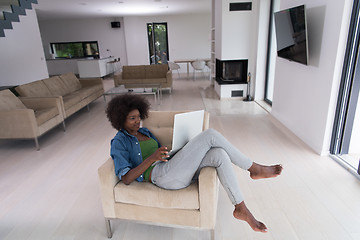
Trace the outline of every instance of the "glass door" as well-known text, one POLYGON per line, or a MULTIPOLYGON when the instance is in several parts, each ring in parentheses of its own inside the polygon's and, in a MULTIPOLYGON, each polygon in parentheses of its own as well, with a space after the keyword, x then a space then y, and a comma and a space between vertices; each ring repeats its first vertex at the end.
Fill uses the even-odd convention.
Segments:
POLYGON ((168 60, 169 60, 168 41, 167 27, 167 23, 147 23, 148 40, 149 48, 149 60, 150 64, 167 64, 168 60))
POLYGON ((350 25, 349 30, 347 46, 345 54, 337 105, 330 150, 331 153, 338 157, 351 169, 355 170, 360 174, 360 123, 360 106, 359 102, 360 80, 359 45, 360 41, 360 15, 359 13, 360 5, 358 1, 354 1, 350 25))
POLYGON ((268 40, 268 44, 267 61, 266 66, 265 87, 264 101, 271 105, 272 105, 273 95, 275 70, 276 58, 277 54, 276 47, 276 42, 275 29, 274 20, 273 16, 274 12, 278 10, 280 6, 280 1, 278 0, 271 0, 270 3, 270 10, 269 25, 268 40))

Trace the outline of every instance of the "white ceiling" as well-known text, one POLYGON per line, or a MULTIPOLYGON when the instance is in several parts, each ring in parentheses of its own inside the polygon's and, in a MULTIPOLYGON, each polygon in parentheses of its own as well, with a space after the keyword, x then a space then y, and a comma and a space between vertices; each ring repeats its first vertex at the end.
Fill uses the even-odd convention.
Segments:
POLYGON ((211 10, 211 0, 38 0, 38 4, 33 4, 33 7, 36 9, 39 20, 62 19, 66 18, 69 19, 84 18, 109 17, 138 16, 170 15, 179 14, 184 14, 209 13, 211 10))

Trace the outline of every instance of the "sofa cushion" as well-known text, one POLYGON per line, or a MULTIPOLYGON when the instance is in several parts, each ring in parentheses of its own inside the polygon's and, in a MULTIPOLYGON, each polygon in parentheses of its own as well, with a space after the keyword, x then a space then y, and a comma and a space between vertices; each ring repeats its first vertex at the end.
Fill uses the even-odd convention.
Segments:
POLYGON ((53 118, 57 115, 59 114, 57 108, 53 107, 54 108, 49 108, 38 110, 35 111, 35 116, 37 123, 39 126, 46 122, 47 121, 53 118))
MULTIPOLYGON (((142 84, 144 81, 144 79, 122 79, 120 82, 120 84, 142 84)), ((136 87, 135 85, 134 87, 136 87)))
MULTIPOLYGON (((103 85, 101 84, 87 85, 83 84, 81 89, 89 88, 93 89, 91 90, 95 92, 98 91, 103 91, 103 85)), ((84 83, 84 82, 85 81, 81 82, 84 83)))
POLYGON ((90 96, 100 90, 99 89, 97 86, 87 86, 89 87, 84 87, 79 90, 76 91, 71 94, 73 95, 77 95, 81 100, 86 98, 90 96))
POLYGON ((19 98, 14 95, 9 89, 4 90, 0 91, 0 110, 4 110, 21 109, 26 109, 26 106, 21 102, 19 98))
POLYGON ((49 97, 53 96, 52 94, 45 84, 42 80, 39 80, 37 81, 21 85, 15 88, 16 91, 20 96, 25 97, 49 97))
POLYGON ((68 94, 64 96, 63 97, 64 109, 66 110, 75 105, 79 103, 82 99, 75 93, 72 93, 68 94))
POLYGON ((145 68, 145 78, 149 79, 154 78, 166 78, 166 74, 168 70, 168 65, 166 64, 154 64, 152 65, 146 65, 145 68))
POLYGON ((79 80, 75 75, 74 73, 67 73, 59 76, 63 82, 66 86, 69 91, 70 92, 78 90, 81 88, 81 85, 79 80))
POLYGON ((71 92, 66 86, 60 78, 59 76, 55 76, 50 78, 44 79, 42 80, 49 90, 51 92, 52 96, 63 96, 71 92))
POLYGON ((140 79, 145 78, 145 67, 144 65, 140 65, 138 66, 123 66, 123 70, 122 77, 124 79, 140 79))
POLYGON ((120 182, 115 186, 114 190, 115 198, 115 202, 119 202, 123 203, 139 205, 143 206, 163 208, 178 209, 199 209, 199 201, 198 184, 196 181, 186 188, 178 190, 166 190, 158 187, 151 183, 147 182, 137 182, 135 181, 128 185, 123 184, 125 183, 120 182))
POLYGON ((162 78, 151 78, 143 79, 142 81, 143 83, 152 84, 157 84, 166 83, 167 81, 166 77, 162 78))

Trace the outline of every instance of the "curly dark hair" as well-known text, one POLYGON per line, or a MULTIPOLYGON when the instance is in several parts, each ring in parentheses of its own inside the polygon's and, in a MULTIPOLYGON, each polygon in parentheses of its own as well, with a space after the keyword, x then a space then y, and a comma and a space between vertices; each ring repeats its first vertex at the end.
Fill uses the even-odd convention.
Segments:
POLYGON ((106 110, 106 114, 108 119, 113 127, 118 130, 122 129, 128 115, 132 110, 138 109, 140 113, 140 117, 142 120, 147 118, 150 107, 150 103, 143 96, 132 94, 126 94, 120 95, 115 97, 109 102, 106 110))

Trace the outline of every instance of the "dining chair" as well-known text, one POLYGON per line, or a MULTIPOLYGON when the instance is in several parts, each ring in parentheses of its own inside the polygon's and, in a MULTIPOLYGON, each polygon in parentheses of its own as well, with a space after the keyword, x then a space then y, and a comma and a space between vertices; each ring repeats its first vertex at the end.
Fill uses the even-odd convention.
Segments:
POLYGON ((180 70, 180 65, 174 62, 170 61, 168 61, 168 65, 170 70, 175 70, 178 72, 178 76, 180 79, 179 68, 180 70))
POLYGON ((196 78, 196 71, 201 71, 202 73, 205 67, 205 61, 201 60, 196 60, 198 61, 191 62, 191 64, 194 70, 194 81, 196 78))
POLYGON ((211 80, 211 67, 212 69, 211 64, 212 66, 211 60, 207 60, 209 61, 206 61, 206 65, 209 71, 209 80, 211 80))

